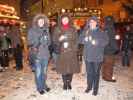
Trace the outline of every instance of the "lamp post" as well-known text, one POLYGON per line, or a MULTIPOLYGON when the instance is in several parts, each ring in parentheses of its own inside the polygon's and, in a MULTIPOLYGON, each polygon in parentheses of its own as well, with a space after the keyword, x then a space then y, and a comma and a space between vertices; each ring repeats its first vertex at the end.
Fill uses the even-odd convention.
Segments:
POLYGON ((41 0, 41 12, 44 13, 44 2, 45 1, 41 0))

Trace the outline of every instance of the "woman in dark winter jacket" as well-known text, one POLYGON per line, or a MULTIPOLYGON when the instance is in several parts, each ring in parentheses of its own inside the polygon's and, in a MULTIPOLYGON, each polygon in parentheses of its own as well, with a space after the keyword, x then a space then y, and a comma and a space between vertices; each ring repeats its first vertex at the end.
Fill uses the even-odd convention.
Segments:
POLYGON ((72 78, 74 73, 79 73, 80 71, 78 59, 77 55, 78 47, 77 43, 78 35, 75 28, 73 27, 71 18, 68 14, 64 14, 60 16, 59 16, 58 20, 58 24, 57 27, 55 27, 53 35, 53 42, 55 46, 54 51, 58 56, 56 57, 58 57, 56 63, 56 67, 57 73, 62 74, 63 83, 64 83, 63 89, 65 90, 73 88, 71 86, 72 78))
POLYGON ((93 89, 93 95, 97 95, 99 86, 100 71, 102 62, 103 62, 104 50, 105 47, 108 43, 108 38, 107 34, 99 29, 99 25, 97 17, 94 16, 90 18, 87 22, 85 27, 83 31, 83 33, 80 37, 80 41, 83 45, 84 43, 84 57, 86 65, 87 77, 87 89, 85 91, 86 93, 91 92, 89 91, 93 89))
POLYGON ((33 54, 34 56, 34 60, 35 72, 35 76, 37 89, 40 94, 44 94, 47 90, 47 92, 51 89, 47 87, 46 83, 46 79, 48 63, 50 57, 49 50, 49 46, 51 43, 49 33, 49 22, 48 18, 44 15, 43 14, 39 14, 37 15, 33 18, 33 24, 31 28, 29 29, 28 36, 28 42, 30 50, 30 54, 33 54))

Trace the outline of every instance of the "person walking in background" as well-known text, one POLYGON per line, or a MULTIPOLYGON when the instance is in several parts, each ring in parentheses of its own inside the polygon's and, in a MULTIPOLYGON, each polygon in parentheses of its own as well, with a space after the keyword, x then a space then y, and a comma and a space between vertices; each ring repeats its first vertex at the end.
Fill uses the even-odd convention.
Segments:
POLYGON ((56 28, 55 26, 53 37, 54 48, 54 52, 59 56, 57 56, 56 65, 56 69, 57 73, 62 74, 63 84, 63 89, 65 90, 70 89, 68 90, 72 89, 71 82, 72 82, 72 78, 74 73, 79 73, 80 71, 79 63, 77 54, 78 50, 78 35, 75 28, 73 26, 72 20, 69 14, 65 13, 65 14, 60 15, 58 19, 58 23, 56 28))
POLYGON ((85 27, 83 31, 83 34, 79 37, 79 41, 83 44, 84 44, 84 57, 86 65, 87 77, 87 87, 85 91, 87 93, 89 93, 93 88, 93 95, 97 96, 96 95, 98 94, 99 84, 100 73, 101 65, 103 61, 104 51, 105 46, 108 44, 108 38, 107 34, 99 29, 99 24, 98 20, 96 16, 92 16, 86 23, 85 27))
POLYGON ((1 43, 2 57, 2 67, 5 69, 3 70, 7 69, 8 65, 9 67, 9 49, 11 45, 11 41, 9 37, 8 38, 7 33, 4 32, 2 36, 1 37, 1 41, 0 39, 1 43))
MULTIPOLYGON (((86 75, 86 70, 85 61, 83 55, 83 51, 84 45, 80 42, 79 41, 78 48, 79 50, 78 55, 80 63, 80 66, 82 66, 81 70, 81 74, 84 75, 86 75)), ((78 31, 78 37, 81 37, 79 36, 83 34, 83 29, 84 31, 85 23, 83 26, 82 25, 78 31)))
POLYGON ((51 41, 49 33, 49 20, 46 16, 42 14, 40 14, 36 15, 33 19, 33 24, 31 28, 29 29, 28 34, 28 43, 30 50, 31 54, 34 54, 34 58, 35 72, 35 78, 37 89, 37 90, 40 94, 44 94, 46 92, 50 91, 50 89, 47 85, 46 83, 47 69, 50 56, 49 51, 49 46, 51 43, 51 41))
POLYGON ((129 37, 131 33, 130 30, 130 26, 127 26, 126 28, 126 32, 122 41, 122 45, 121 49, 122 53, 122 65, 125 66, 129 67, 130 66, 130 62, 131 50, 131 44, 130 37, 129 37))
POLYGON ((14 51, 14 56, 16 64, 16 70, 22 70, 23 68, 23 49, 21 45, 19 44, 18 43, 14 51))
MULTIPOLYGON (((55 72, 56 68, 56 64, 58 56, 58 52, 54 52, 58 50, 54 50, 57 48, 55 46, 57 45, 54 45, 53 40, 54 30, 56 26, 56 22, 51 22, 51 26, 50 30, 51 34, 51 46, 50 47, 51 51, 51 55, 52 59, 51 60, 52 66, 52 70, 54 70, 55 72)), ((58 18, 57 17, 57 19, 58 19, 58 18)), ((56 21, 56 20, 55 19, 55 21, 56 21)), ((55 34, 56 34, 56 33, 55 32, 55 34)))
POLYGON ((116 80, 114 76, 113 75, 113 69, 115 61, 115 57, 116 53, 120 50, 119 49, 117 42, 115 38, 115 31, 114 24, 114 20, 112 16, 106 16, 104 19, 104 30, 107 34, 109 38, 109 42, 107 46, 106 45, 105 50, 104 55, 105 53, 104 59, 105 59, 103 64, 102 73, 102 78, 106 81, 112 82, 116 82, 116 80))

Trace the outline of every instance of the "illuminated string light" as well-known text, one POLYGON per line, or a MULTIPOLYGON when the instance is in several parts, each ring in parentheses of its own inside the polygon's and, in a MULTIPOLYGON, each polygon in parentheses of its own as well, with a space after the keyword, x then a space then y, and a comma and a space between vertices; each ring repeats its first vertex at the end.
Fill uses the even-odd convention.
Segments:
POLYGON ((115 38, 116 40, 120 40, 120 35, 116 35, 115 38))
POLYGON ((16 15, 17 14, 14 7, 9 6, 5 5, 1 5, 0 3, 0 17, 9 18, 15 19, 19 19, 21 18, 16 15), (3 12, 4 12, 4 13, 3 14, 3 12))
POLYGON ((62 9, 61 12, 64 13, 67 11, 64 9, 62 9))

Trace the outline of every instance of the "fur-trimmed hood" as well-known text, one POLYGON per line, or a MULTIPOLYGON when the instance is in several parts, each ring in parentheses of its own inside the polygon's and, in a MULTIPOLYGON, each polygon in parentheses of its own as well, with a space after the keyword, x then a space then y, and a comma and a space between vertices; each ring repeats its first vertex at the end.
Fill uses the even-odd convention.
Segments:
POLYGON ((37 14, 33 19, 32 24, 33 29, 34 28, 38 28, 40 26, 37 25, 37 21, 40 19, 44 19, 44 23, 45 21, 44 27, 49 27, 49 20, 47 16, 43 14, 37 14))

